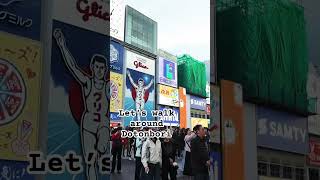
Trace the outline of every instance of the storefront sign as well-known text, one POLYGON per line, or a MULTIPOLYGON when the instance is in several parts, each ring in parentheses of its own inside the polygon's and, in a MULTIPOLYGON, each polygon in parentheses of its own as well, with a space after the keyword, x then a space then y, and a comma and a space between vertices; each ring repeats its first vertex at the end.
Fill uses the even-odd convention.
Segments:
POLYGON ((274 110, 258 107, 257 110, 257 117, 258 121, 257 126, 257 142, 258 146, 276 149, 291 152, 304 154, 308 153, 308 140, 307 123, 307 119, 303 117, 299 117, 288 113, 275 111, 274 110))
POLYGON ((159 83, 158 88, 158 92, 159 96, 158 100, 158 104, 171 106, 178 107, 179 107, 180 102, 179 101, 179 93, 178 89, 167 86, 161 85, 159 83))
POLYGON ((30 175, 27 171, 27 168, 29 164, 28 162, 12 161, 8 161, 0 160, 0 180, 34 180, 36 179, 34 175, 30 175))
POLYGON ((158 72, 159 74, 157 79, 157 83, 158 83, 174 87, 177 87, 177 63, 173 61, 166 59, 162 57, 159 57, 158 60, 158 72))
POLYGON ((174 116, 166 116, 158 117, 159 122, 160 121, 163 121, 163 124, 166 126, 179 126, 179 109, 177 108, 172 108, 161 106, 160 105, 159 110, 170 109, 174 111, 174 116))
POLYGON ((191 118, 191 128, 195 127, 197 125, 202 125, 203 127, 207 127, 208 129, 208 124, 210 120, 208 119, 195 118, 191 118))
POLYGON ((124 47, 118 43, 111 41, 110 46, 110 70, 117 73, 121 74, 123 73, 123 69, 124 53, 124 47))
POLYGON ((180 105, 179 109, 180 113, 180 128, 186 128, 187 126, 187 98, 186 89, 182 87, 179 87, 179 93, 180 105))
POLYGON ((41 56, 41 49, 40 44, 36 41, 24 38, 18 38, 17 36, 5 33, 0 33, 0 80, 1 78, 0 90, 0 159, 26 161, 28 152, 37 150, 38 146, 39 114, 40 102, 41 72, 42 63, 41 56))
POLYGON ((41 0, 35 0, 31 1, 27 0, 2 0, 0 3, 0 30, 1 30, 21 36, 30 38, 36 40, 40 40, 41 8, 41 0))
POLYGON ((193 96, 190 96, 190 105, 191 109, 203 110, 204 112, 206 109, 206 99, 201 98, 193 96))
POLYGON ((310 134, 319 135, 320 135, 320 115, 316 115, 312 116, 309 116, 308 119, 308 131, 310 134))
POLYGON ((110 36, 111 36, 121 41, 124 41, 124 36, 125 18, 125 4, 124 0, 111 0, 110 3, 111 20, 110 23, 110 36))
POLYGON ((155 75, 155 60, 153 60, 135 53, 128 50, 126 50, 126 60, 127 68, 137 71, 147 74, 151 75, 155 75))
POLYGON ((308 161, 309 165, 320 166, 320 141, 312 138, 311 140, 310 138, 309 146, 310 152, 308 156, 308 161))
POLYGON ((110 23, 110 18, 109 1, 101 0, 67 0, 69 1, 63 0, 55 0, 53 4, 53 18, 60 21, 79 27, 96 32, 107 35, 109 35, 110 23))

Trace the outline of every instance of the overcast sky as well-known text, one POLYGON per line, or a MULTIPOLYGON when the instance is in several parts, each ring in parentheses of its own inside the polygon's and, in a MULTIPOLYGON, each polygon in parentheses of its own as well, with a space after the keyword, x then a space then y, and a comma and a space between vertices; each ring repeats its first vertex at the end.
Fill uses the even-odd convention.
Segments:
POLYGON ((136 9, 157 22, 158 24, 158 48, 165 50, 175 55, 189 54, 195 58, 202 61, 210 59, 210 0, 134 0, 125 0, 126 4, 136 9))

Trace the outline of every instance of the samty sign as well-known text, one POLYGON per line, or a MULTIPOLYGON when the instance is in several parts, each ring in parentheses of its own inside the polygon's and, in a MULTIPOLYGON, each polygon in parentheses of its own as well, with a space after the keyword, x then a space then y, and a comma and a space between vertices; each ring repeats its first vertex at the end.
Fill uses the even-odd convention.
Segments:
POLYGON ((207 103, 206 104, 206 99, 201 98, 193 96, 190 96, 190 105, 191 109, 194 109, 206 111, 206 107, 207 103))
POLYGON ((291 152, 303 154, 308 154, 308 140, 307 119, 302 117, 295 116, 287 113, 274 111, 272 110, 259 107, 257 111, 258 122, 257 125, 257 142, 258 146, 276 149, 291 152))

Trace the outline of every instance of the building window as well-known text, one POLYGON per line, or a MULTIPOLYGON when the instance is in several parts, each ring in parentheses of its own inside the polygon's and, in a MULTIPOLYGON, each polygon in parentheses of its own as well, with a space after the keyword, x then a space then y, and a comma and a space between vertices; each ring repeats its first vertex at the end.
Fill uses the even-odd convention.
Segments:
POLYGON ((290 167, 284 166, 283 169, 283 178, 291 179, 293 177, 292 174, 292 168, 290 167))
POLYGON ((319 178, 319 170, 317 169, 309 169, 309 180, 319 180, 320 176, 319 178))
POLYGON ((280 177, 280 165, 270 164, 270 175, 273 177, 280 177))
POLYGON ((304 169, 300 168, 296 168, 295 171, 296 180, 304 180, 304 169))
POLYGON ((268 174, 268 165, 266 163, 260 162, 258 164, 258 174, 262 176, 267 176, 268 174))

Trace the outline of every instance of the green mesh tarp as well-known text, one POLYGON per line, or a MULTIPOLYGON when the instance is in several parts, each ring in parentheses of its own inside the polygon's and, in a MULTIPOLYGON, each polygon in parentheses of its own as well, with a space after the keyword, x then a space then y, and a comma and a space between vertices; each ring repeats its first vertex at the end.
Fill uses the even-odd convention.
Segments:
POLYGON ((186 88, 187 93, 197 95, 204 97, 206 97, 206 69, 205 64, 193 58, 189 55, 183 55, 179 57, 178 58, 178 82, 179 86, 186 88))
POLYGON ((219 79, 223 79, 232 80, 243 85, 245 97, 270 104, 278 105, 301 112, 306 112, 308 108, 308 104, 306 88, 308 67, 307 58, 306 35, 304 15, 303 8, 289 1, 283 0, 255 0, 254 2, 249 0, 233 1, 229 4, 220 2, 217 14, 217 51, 218 75, 219 79))

